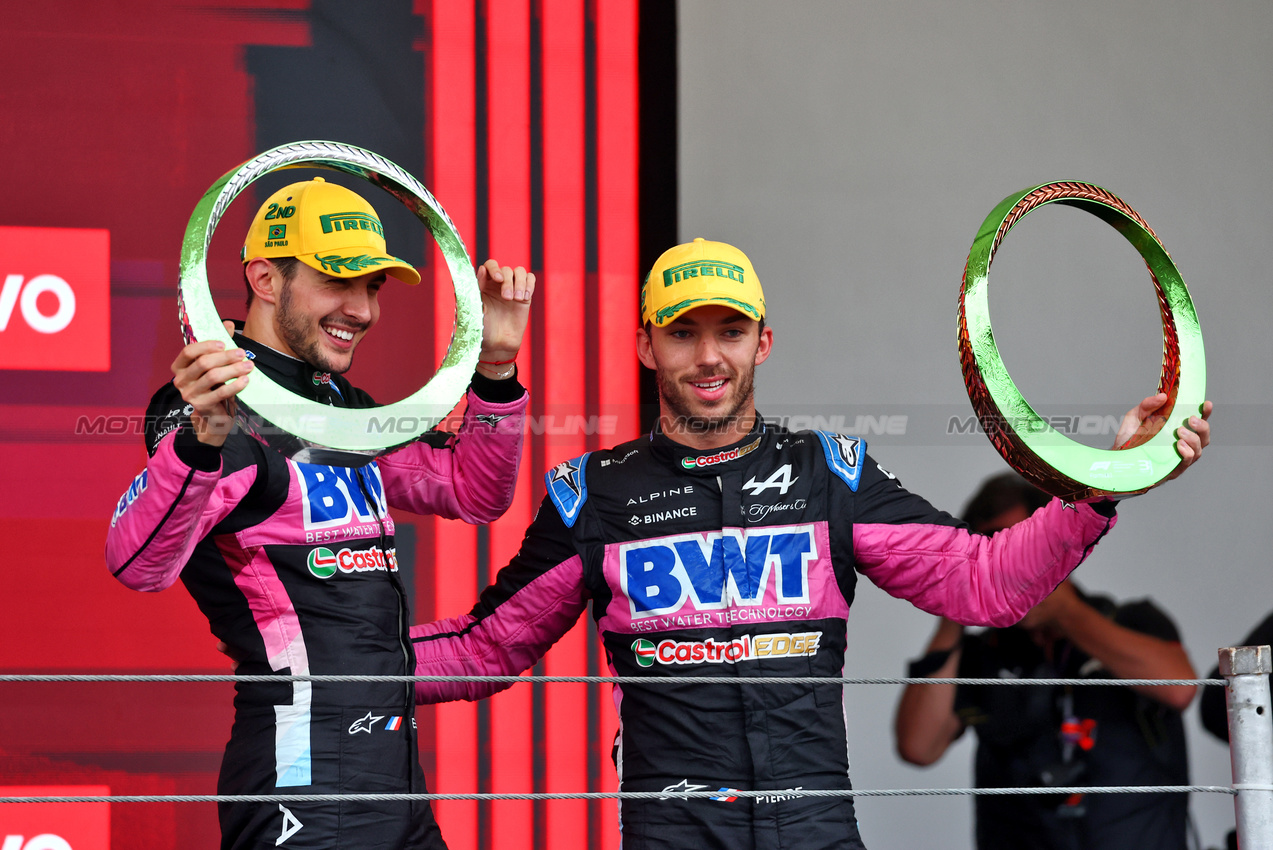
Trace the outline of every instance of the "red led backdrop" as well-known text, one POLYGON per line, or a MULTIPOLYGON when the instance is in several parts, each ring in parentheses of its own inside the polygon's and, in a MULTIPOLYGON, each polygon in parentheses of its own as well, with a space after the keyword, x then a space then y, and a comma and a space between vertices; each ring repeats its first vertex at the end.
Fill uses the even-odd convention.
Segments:
MULTIPOLYGON (((416 620, 459 614, 514 551, 543 494, 543 473, 559 460, 637 435, 638 373, 632 344, 641 266, 639 172, 639 29, 654 7, 671 22, 670 3, 639 5, 637 0, 390 0, 354 3, 295 0, 241 0, 225 11, 210 3, 132 0, 110 3, 55 1, 6 8, 6 48, 0 55, 0 147, 5 151, 0 228, 68 228, 98 236, 99 266, 109 261, 109 297, 80 299, 110 336, 81 366, 39 359, 0 369, 0 540, 5 541, 6 590, 0 612, 0 672, 226 672, 203 618, 181 587, 154 596, 127 591, 107 574, 101 554, 114 503, 144 463, 139 417, 180 345, 174 309, 180 239, 194 202, 219 174, 266 147, 303 138, 328 138, 368 147, 420 175, 456 222, 474 258, 529 265, 541 281, 518 369, 533 398, 517 501, 500 522, 480 528, 398 513, 403 566, 414 592, 416 620)), ((223 684, 0 684, 0 785, 92 787, 118 794, 211 793, 231 718, 231 686, 223 684)), ((608 686, 517 686, 485 702, 419 709, 423 760, 432 789, 448 792, 612 790, 617 785, 610 753, 616 720, 608 686)), ((421 266, 426 286, 384 292, 382 321, 361 349, 350 379, 384 401, 403 397, 426 379, 450 336, 450 283, 419 226, 387 196, 369 195, 384 219, 391 250, 421 266)), ((443 802, 437 814, 452 848, 619 846, 613 802, 443 802)), ((108 815, 114 847, 216 847, 215 809, 209 804, 113 804, 108 815)), ((223 316, 241 316, 242 286, 236 251, 252 207, 273 188, 305 174, 268 177, 232 207, 220 226, 208 272, 223 316)), ((565 675, 608 672, 586 619, 541 662, 536 672, 565 675)), ((29 298, 48 324, 61 306, 55 291, 29 298)), ((23 318, 18 284, 10 324, 0 335, 0 353, 23 318)), ((675 209, 665 209, 658 250, 670 243, 675 209)), ((674 199, 674 170, 667 170, 663 200, 674 199)), ((13 274, 62 274, 32 265, 13 274)), ((664 144, 674 145, 674 123, 664 125, 664 144)))

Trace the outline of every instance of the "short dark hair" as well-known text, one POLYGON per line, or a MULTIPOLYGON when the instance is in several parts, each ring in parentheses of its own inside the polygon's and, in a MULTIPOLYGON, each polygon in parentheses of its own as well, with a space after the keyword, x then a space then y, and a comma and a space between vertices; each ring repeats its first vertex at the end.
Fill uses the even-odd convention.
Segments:
POLYGON ((967 525, 975 530, 996 517, 1018 506, 1023 506, 1030 514, 1050 501, 1050 497, 1032 485, 1015 472, 1006 472, 987 479, 965 507, 962 518, 967 525))
MULTIPOLYGON (((294 278, 299 260, 295 257, 266 258, 280 273, 285 281, 290 281, 294 278)), ((250 283, 247 278, 245 264, 244 269, 244 281, 246 292, 246 303, 249 307, 255 297, 250 283)))

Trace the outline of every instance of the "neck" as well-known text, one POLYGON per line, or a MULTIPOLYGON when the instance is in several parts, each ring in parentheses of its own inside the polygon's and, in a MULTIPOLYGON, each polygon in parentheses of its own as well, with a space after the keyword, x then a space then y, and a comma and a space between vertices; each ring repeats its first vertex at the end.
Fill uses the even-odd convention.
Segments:
POLYGON ((243 332, 247 337, 280 353, 298 360, 302 360, 277 333, 272 313, 267 315, 267 311, 259 307, 260 301, 255 299, 250 306, 244 323, 243 332))
POLYGON ((739 441, 748 435, 754 429, 757 419, 757 415, 754 405, 749 405, 735 417, 714 428, 708 429, 689 423, 682 417, 674 413, 661 403, 659 423, 660 430, 668 437, 676 442, 696 450, 708 450, 723 447, 739 441))

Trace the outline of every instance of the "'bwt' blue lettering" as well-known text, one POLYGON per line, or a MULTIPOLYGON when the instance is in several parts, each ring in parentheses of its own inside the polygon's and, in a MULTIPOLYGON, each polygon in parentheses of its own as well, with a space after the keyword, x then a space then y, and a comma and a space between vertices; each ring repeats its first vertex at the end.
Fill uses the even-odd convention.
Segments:
POLYGON ((679 611, 689 598, 697 610, 722 609, 733 606, 757 606, 765 602, 765 594, 776 567, 776 603, 808 602, 807 576, 809 562, 818 556, 811 525, 749 531, 736 528, 708 534, 677 535, 627 544, 620 548, 621 580, 631 605, 632 617, 647 617, 679 611))
POLYGON ((304 495, 305 528, 323 528, 342 525, 355 521, 369 522, 386 513, 383 492, 383 485, 376 464, 358 468, 338 467, 301 463, 295 463, 304 495))

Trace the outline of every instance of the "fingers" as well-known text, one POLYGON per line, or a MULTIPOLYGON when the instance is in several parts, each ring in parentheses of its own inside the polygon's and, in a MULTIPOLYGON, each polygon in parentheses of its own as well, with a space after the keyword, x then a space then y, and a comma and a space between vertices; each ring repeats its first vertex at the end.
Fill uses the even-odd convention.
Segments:
POLYGON ((1148 431, 1160 426, 1163 416, 1155 415, 1167 401, 1168 396, 1164 393, 1158 393, 1144 399, 1135 407, 1124 415, 1116 435, 1113 448, 1118 449, 1127 447, 1129 443, 1145 435, 1148 431))
POLYGON ((1193 463, 1210 443, 1210 425, 1207 420, 1211 413, 1212 403, 1208 401, 1204 403, 1201 415, 1190 416, 1184 425, 1176 429, 1175 435, 1177 439, 1176 448, 1181 457, 1183 462, 1182 466, 1187 466, 1193 463))
POLYGON ((485 278, 489 278, 500 284, 504 283, 504 277, 500 267, 497 261, 493 259, 489 259, 478 268, 478 274, 479 284, 484 283, 485 278))
POLYGON ((183 348, 172 365, 174 383, 184 400, 205 416, 221 410, 214 409, 241 391, 246 384, 248 374, 255 368, 243 349, 224 350, 224 344, 218 340, 193 343, 183 348))
POLYGON ((499 295, 502 300, 529 303, 532 297, 536 278, 534 274, 529 272, 523 267, 500 266, 496 260, 490 259, 478 268, 477 275, 480 289, 484 293, 493 295, 493 287, 486 282, 490 281, 499 285, 499 295))

